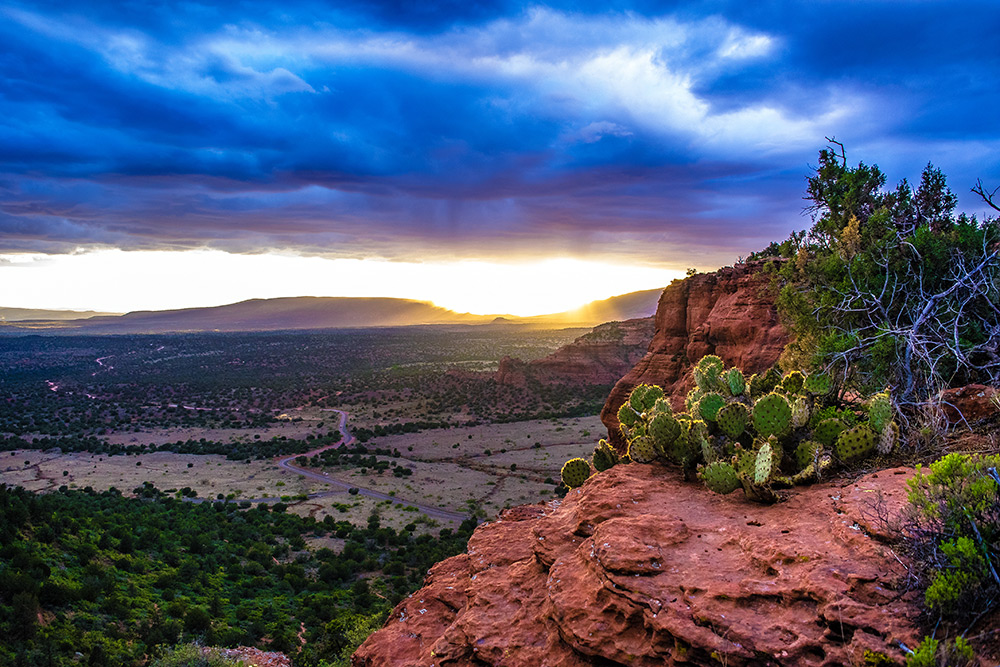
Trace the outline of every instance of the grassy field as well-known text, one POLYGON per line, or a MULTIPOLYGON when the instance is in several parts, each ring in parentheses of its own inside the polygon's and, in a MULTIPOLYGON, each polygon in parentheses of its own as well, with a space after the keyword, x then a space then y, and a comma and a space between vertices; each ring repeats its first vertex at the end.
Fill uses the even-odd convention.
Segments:
MULTIPOLYGON (((554 486, 547 479, 558 481, 561 464, 571 457, 589 455, 603 431, 598 416, 433 430, 373 439, 366 446, 397 449, 401 456, 390 460, 413 471, 407 478, 349 466, 331 466, 317 470, 351 485, 391 494, 403 504, 351 495, 345 490, 279 468, 274 461, 237 462, 215 455, 189 455, 160 452, 131 456, 102 456, 85 453, 66 454, 20 450, 4 454, 0 461, 0 483, 21 485, 32 491, 52 490, 62 486, 103 490, 113 486, 127 493, 147 480, 163 491, 191 488, 201 498, 229 497, 254 500, 283 498, 291 511, 321 519, 327 516, 361 525, 376 510, 384 523, 397 529, 414 522, 424 529, 447 526, 447 520, 430 521, 405 501, 493 518, 502 508, 551 499, 554 486), (303 494, 315 496, 304 500, 295 498, 303 494)), ((270 438, 273 430, 286 434, 315 432, 318 419, 333 429, 337 421, 332 414, 316 412, 297 422, 290 422, 262 432, 241 432, 232 436, 270 438)), ((154 443, 201 437, 195 429, 168 429, 161 432, 112 435, 154 443)))

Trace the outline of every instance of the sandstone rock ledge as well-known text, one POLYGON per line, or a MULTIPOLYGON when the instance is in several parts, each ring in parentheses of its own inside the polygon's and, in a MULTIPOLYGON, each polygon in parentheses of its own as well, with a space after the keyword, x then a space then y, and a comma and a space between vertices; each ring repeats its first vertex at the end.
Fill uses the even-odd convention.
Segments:
POLYGON ((601 413, 602 421, 608 429, 610 442, 624 453, 625 445, 618 428, 617 411, 636 385, 646 383, 660 385, 673 400, 675 409, 682 410, 684 396, 693 385, 690 369, 705 354, 719 355, 728 366, 739 366, 747 376, 765 370, 777 361, 790 336, 780 321, 775 302, 776 295, 770 288, 771 277, 763 271, 764 262, 753 262, 735 267, 726 267, 712 273, 695 275, 672 283, 662 292, 654 319, 655 332, 646 353, 613 388, 601 413))
POLYGON ((433 566, 423 588, 397 606, 384 627, 368 639, 353 656, 354 667, 495 665, 543 667, 597 665, 862 665, 865 650, 879 652, 901 663, 900 641, 911 647, 918 641, 916 592, 906 590, 906 571, 887 545, 878 541, 877 500, 892 515, 905 499, 906 469, 882 471, 850 484, 828 483, 795 490, 787 501, 770 507, 747 503, 739 492, 723 497, 679 479, 679 472, 658 465, 618 466, 597 476, 559 502, 516 508, 476 530, 465 553, 433 566))

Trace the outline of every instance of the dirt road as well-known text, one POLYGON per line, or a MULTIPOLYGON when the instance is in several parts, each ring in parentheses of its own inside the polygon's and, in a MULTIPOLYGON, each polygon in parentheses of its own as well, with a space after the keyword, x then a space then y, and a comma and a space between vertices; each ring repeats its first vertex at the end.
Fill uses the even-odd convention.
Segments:
MULTIPOLYGON (((338 429, 341 435, 340 441, 302 454, 297 454, 284 457, 277 460, 277 465, 282 468, 311 479, 344 489, 356 488, 358 495, 381 500, 387 500, 396 504, 414 507, 427 516, 432 518, 453 521, 463 521, 470 516, 466 513, 454 512, 408 500, 339 480, 318 472, 296 465, 293 461, 299 457, 311 457, 329 449, 352 444, 355 439, 346 429, 347 414, 342 411, 328 408, 327 410, 339 413, 339 420, 338 429)), ((310 494, 309 498, 318 498, 341 493, 339 491, 310 494)))

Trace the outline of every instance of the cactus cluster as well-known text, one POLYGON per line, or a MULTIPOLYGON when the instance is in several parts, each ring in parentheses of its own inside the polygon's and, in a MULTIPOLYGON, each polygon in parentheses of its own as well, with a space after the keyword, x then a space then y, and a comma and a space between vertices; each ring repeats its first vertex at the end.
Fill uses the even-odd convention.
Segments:
MULTIPOLYGON (((826 373, 791 371, 783 376, 774 368, 747 378, 739 368, 727 368, 719 357, 711 355, 702 358, 692 370, 696 386, 685 398, 686 412, 674 413, 660 386, 643 384, 635 387, 617 414, 622 435, 628 444, 627 455, 620 456, 602 439, 593 456, 594 466, 599 472, 621 462, 649 463, 659 461, 680 465, 688 477, 698 476, 710 490, 724 495, 741 488, 749 499, 770 503, 778 498, 775 489, 814 481, 834 463, 851 464, 876 453, 888 454, 899 442, 899 426, 893 421, 894 407, 887 391, 871 397, 865 415, 833 406, 833 382, 826 373)), ((578 486, 590 475, 590 467, 584 459, 573 459, 580 462, 569 473, 564 465, 563 480, 568 487, 578 486)))

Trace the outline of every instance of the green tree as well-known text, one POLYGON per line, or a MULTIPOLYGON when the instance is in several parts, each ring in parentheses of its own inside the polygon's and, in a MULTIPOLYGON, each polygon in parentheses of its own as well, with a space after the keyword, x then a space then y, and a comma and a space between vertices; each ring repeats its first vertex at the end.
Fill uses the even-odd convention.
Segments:
POLYGON ((778 303, 797 337, 789 351, 797 360, 836 369, 839 377, 868 393, 889 386, 900 404, 921 404, 947 386, 974 381, 993 383, 1000 381, 1000 358, 997 347, 1000 336, 1000 261, 1000 228, 994 220, 953 214, 957 200, 941 171, 928 163, 916 192, 904 180, 892 191, 883 190, 886 179, 877 166, 848 166, 841 143, 833 142, 834 146, 820 151, 820 162, 807 187, 814 224, 805 237, 796 236, 777 247, 784 256, 797 258, 780 269, 785 281, 778 303))

